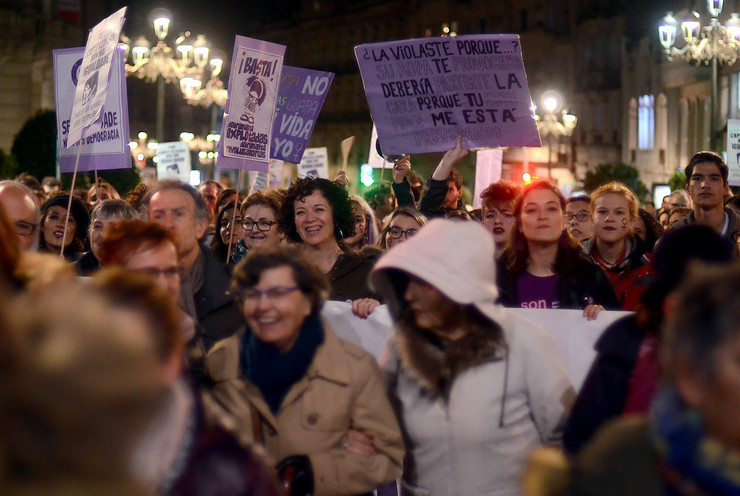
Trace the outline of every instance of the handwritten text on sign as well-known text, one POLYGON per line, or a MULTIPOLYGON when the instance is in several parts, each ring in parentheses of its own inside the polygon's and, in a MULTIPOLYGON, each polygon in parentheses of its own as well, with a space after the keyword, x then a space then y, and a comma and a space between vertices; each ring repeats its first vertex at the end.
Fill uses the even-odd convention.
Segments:
POLYGON ((476 35, 455 37, 416 39, 356 46, 355 51, 371 111, 384 151, 390 154, 435 152, 453 148, 457 135, 462 135, 464 148, 508 146, 541 146, 531 107, 531 100, 517 35, 476 35))
POLYGON ((296 163, 300 162, 333 79, 334 74, 325 72, 293 67, 284 66, 281 74, 279 92, 273 129, 273 138, 271 150, 271 158, 296 163))

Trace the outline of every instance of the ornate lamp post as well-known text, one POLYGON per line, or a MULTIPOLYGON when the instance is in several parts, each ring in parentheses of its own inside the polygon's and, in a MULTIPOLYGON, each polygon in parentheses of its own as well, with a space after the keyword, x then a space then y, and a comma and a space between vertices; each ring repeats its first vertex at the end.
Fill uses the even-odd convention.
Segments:
POLYGON ((679 24, 670 11, 664 18, 658 29, 660 41, 665 50, 666 56, 669 61, 678 58, 697 65, 703 64, 712 66, 711 79, 711 88, 710 149, 717 151, 718 83, 718 63, 733 65, 740 54, 740 19, 736 13, 732 13, 730 18, 725 25, 721 24, 718 18, 722 11, 723 5, 723 0, 707 0, 707 9, 710 15, 710 20, 708 25, 702 27, 699 14, 693 10, 680 24, 684 44, 682 48, 674 47, 679 24))
POLYGON ((561 137, 568 137, 572 135, 577 124, 577 117, 563 108, 563 100, 560 94, 551 90, 544 92, 541 98, 542 107, 544 111, 542 116, 537 115, 538 128, 541 138, 547 138, 548 148, 548 176, 551 180, 553 138, 559 143, 561 137))
POLYGON ((189 30, 175 39, 175 50, 164 41, 168 34, 171 21, 170 13, 164 9, 156 9, 152 13, 154 31, 158 41, 152 48, 144 36, 137 38, 132 46, 128 38, 122 37, 122 43, 127 59, 130 51, 132 64, 126 64, 126 73, 157 84, 156 127, 156 138, 161 142, 164 138, 165 84, 177 81, 185 99, 191 104, 207 106, 213 103, 225 102, 225 90, 218 77, 224 64, 224 57, 219 53, 209 58, 211 52, 204 36, 198 34, 193 40, 189 30), (202 95, 196 98, 201 90, 200 80, 208 79, 207 87, 212 87, 210 101, 202 95), (224 93, 222 100, 219 90, 224 93))

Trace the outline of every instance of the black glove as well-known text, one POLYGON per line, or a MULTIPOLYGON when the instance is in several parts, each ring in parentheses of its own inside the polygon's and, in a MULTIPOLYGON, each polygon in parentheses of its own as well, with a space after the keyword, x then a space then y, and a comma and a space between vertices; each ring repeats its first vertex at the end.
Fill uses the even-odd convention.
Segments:
POLYGON ((290 496, 309 496, 313 494, 314 485, 313 472, 309 458, 305 455, 295 455, 283 459, 277 466, 280 481, 287 490, 290 496))

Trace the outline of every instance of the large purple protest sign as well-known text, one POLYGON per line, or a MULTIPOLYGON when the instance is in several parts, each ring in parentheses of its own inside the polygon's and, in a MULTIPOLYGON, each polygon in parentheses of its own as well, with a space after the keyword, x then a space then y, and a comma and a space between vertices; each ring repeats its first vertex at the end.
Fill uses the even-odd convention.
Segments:
POLYGON ((293 67, 284 66, 282 71, 272 139, 271 158, 296 163, 300 163, 310 137, 334 76, 332 73, 293 67))
POLYGON ((229 83, 229 87, 219 145, 218 167, 262 171, 266 172, 269 159, 272 129, 285 46, 245 37, 237 36, 234 48, 229 83))
MULTIPOLYGON (((78 170, 83 171, 130 168, 132 165, 129 147, 129 124, 125 75, 124 54, 120 49, 115 52, 110 70, 107 95, 98 119, 83 131, 78 170)), ((78 150, 79 144, 66 147, 70 128, 70 120, 76 87, 80 83, 79 72, 83 59, 84 47, 53 50, 53 65, 56 115, 60 168, 62 172, 73 172, 78 150)))
POLYGON ((384 153, 389 155, 446 151, 454 147, 457 136, 462 136, 464 148, 490 148, 502 146, 541 146, 534 118, 518 35, 471 35, 467 36, 416 39, 360 45, 354 48, 371 112, 384 153))

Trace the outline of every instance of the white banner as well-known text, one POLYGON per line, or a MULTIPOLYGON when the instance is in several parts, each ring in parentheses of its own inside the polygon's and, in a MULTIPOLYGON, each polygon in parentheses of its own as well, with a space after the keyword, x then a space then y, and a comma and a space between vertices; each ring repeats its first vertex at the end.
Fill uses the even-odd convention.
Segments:
MULTIPOLYGON (((615 321, 630 314, 632 312, 614 311, 602 311, 596 320, 586 321, 581 310, 555 310, 508 308, 507 310, 518 316, 528 319, 542 326, 551 336, 575 390, 579 391, 596 355, 594 345, 605 329, 615 321)), ((334 332, 341 338, 358 345, 374 356, 378 362, 384 356, 385 348, 393 330, 393 323, 386 305, 378 306, 367 319, 361 319, 353 315, 350 302, 327 301, 322 310, 322 316, 329 324, 334 332)))
POLYGON ((95 26, 88 37, 83 58, 82 64, 79 70, 79 84, 77 84, 72 108, 70 129, 66 148, 70 147, 81 139, 83 130, 97 120, 107 97, 109 75, 114 53, 117 47, 120 34, 125 19, 126 7, 124 7, 95 26))

